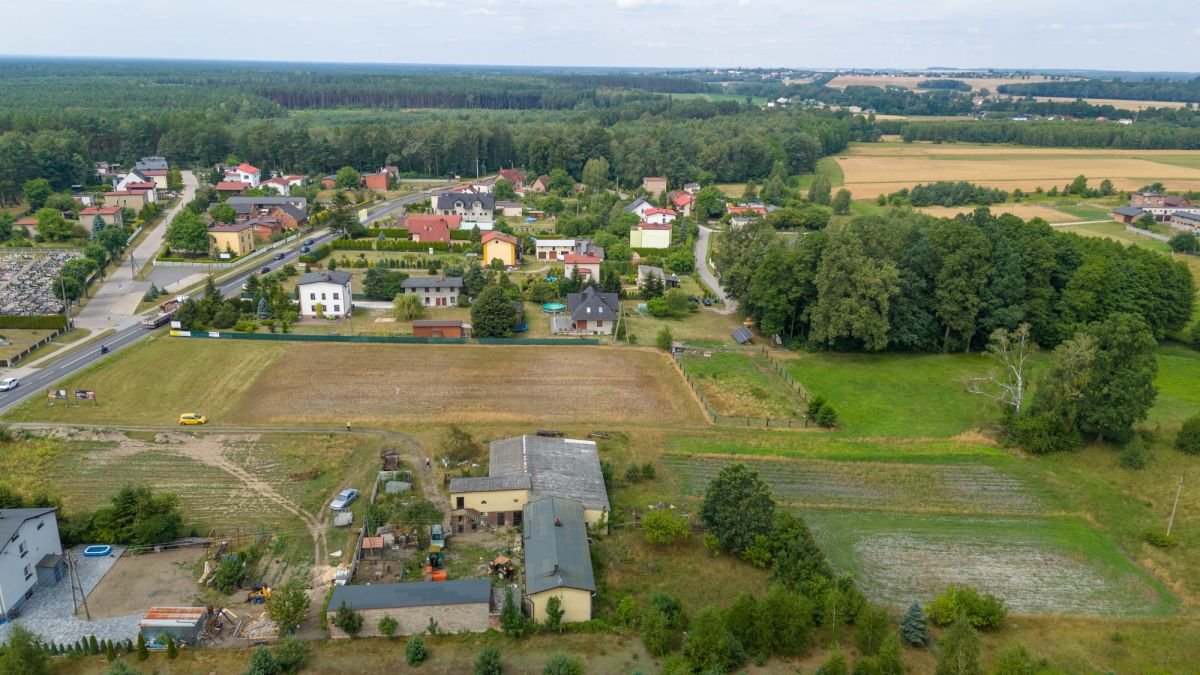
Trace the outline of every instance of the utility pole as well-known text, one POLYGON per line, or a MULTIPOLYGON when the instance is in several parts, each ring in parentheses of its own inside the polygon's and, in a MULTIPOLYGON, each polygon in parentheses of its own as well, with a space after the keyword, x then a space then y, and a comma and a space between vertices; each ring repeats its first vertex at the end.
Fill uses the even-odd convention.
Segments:
POLYGON ((1180 475, 1177 488, 1177 493, 1175 497, 1166 532, 1167 536, 1170 536, 1181 492, 1184 481, 1184 477, 1180 475))
POLYGON ((76 613, 80 604, 82 604, 88 621, 91 621, 90 612, 86 603, 86 594, 79 579, 75 565, 74 558, 68 550, 65 554, 66 555, 72 587, 73 601, 76 613), (76 592, 77 588, 79 595, 76 602, 76 592))

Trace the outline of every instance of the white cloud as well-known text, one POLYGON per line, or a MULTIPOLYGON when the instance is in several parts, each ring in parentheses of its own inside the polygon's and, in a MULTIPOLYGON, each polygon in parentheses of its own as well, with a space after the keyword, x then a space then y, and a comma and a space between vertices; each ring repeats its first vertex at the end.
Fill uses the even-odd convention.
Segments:
POLYGON ((475 7, 463 13, 466 15, 475 15, 494 16, 498 14, 498 10, 482 7, 475 7))

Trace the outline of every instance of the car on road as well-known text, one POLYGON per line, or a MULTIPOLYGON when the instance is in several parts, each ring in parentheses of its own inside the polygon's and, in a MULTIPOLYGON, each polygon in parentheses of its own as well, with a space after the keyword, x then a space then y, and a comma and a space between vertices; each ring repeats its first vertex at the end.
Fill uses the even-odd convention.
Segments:
POLYGON ((311 238, 304 240, 304 245, 308 246, 312 246, 314 244, 315 240, 311 238))
POLYGON ((10 391, 17 388, 19 385, 19 380, 16 378, 10 378, 12 377, 0 380, 0 391, 10 391))
POLYGON ((274 256, 274 260, 283 260, 285 257, 285 253, 281 252, 279 253, 278 253, 274 256))
POLYGON ((704 297, 702 300, 702 304, 707 307, 712 307, 713 303, 712 299, 708 297, 704 297))
POLYGON ((202 425, 207 423, 207 419, 204 415, 197 413, 184 413, 179 416, 178 423, 181 425, 202 425))
POLYGON ((354 501, 358 498, 359 494, 358 490, 353 488, 349 488, 340 492, 330 504, 331 509, 337 510, 346 508, 354 501))
POLYGON ((311 250, 310 246, 306 245, 300 248, 300 252, 303 254, 309 253, 311 250))
POLYGON ((267 274, 271 271, 269 266, 262 266, 259 270, 260 275, 261 274, 267 274))

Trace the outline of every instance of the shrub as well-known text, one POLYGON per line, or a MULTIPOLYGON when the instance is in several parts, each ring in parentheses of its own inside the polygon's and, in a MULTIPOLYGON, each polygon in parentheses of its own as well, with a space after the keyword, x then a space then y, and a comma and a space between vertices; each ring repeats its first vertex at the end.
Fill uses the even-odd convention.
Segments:
POLYGON ((501 654, 498 648, 494 646, 488 646, 480 653, 475 662, 474 671, 474 675, 502 675, 503 669, 503 665, 501 661, 501 654))
POLYGON ((1144 536, 1145 541, 1155 547, 1165 549, 1172 548, 1178 544, 1178 540, 1175 536, 1156 531, 1151 532, 1147 532, 1144 536))
POLYGON ((413 635, 408 640, 405 647, 405 655, 406 661, 409 666, 418 666, 423 663, 427 656, 427 652, 423 638, 419 635, 413 635))
POLYGON ((343 600, 336 611, 333 623, 335 627, 339 628, 353 638, 361 631, 363 620, 362 616, 347 606, 343 600))
POLYGON ((1008 613, 1002 600, 990 594, 981 594, 969 587, 951 585, 930 603, 927 609, 930 619, 935 625, 946 626, 953 624, 960 614, 965 615, 972 627, 980 629, 997 628, 1002 625, 1008 613))
POLYGON ((306 664, 308 659, 308 653, 306 643, 294 636, 287 636, 274 652, 274 656, 282 672, 292 674, 300 672, 306 664))
POLYGON ((399 624, 392 616, 385 616, 378 621, 378 631, 386 637, 390 638, 394 636, 399 624))
POLYGON ((561 632, 562 622, 562 618, 565 612, 562 606, 561 599, 557 596, 551 596, 547 601, 545 609, 546 615, 544 626, 547 631, 557 632, 561 632))
POLYGON ((656 336, 656 347, 665 351, 670 351, 673 343, 673 334, 669 327, 665 326, 659 330, 656 336))
POLYGON ((903 641, 911 646, 918 647, 926 646, 931 643, 932 638, 927 625, 927 619, 924 611, 919 603, 913 602, 902 618, 900 624, 900 634, 903 641))
POLYGON ((584 669, 582 663, 578 660, 560 653, 552 656, 543 670, 543 675, 584 675, 584 669))
POLYGON ((648 653, 653 656, 663 656, 671 651, 672 633, 669 626, 667 617, 661 610, 651 607, 643 615, 640 622, 640 634, 644 645, 648 653))
POLYGON ((1139 470, 1145 467, 1147 460, 1147 451, 1144 442, 1136 436, 1122 451, 1120 455, 1120 463, 1122 467, 1133 470, 1139 470))
MULTIPOLYGON (((1175 441, 1175 447, 1182 452, 1192 455, 1196 455, 1200 454, 1200 412, 1190 417, 1183 423, 1175 441)), ((1200 326, 1196 330, 1200 335, 1200 326)))
POLYGON ((136 641, 136 652, 138 661, 144 661, 148 659, 149 654, 144 637, 139 631, 136 641))
POLYGON ((647 514, 642 520, 643 535, 648 543, 655 545, 671 545, 687 539, 689 535, 689 529, 687 521, 682 515, 678 515, 666 509, 658 509, 647 514))

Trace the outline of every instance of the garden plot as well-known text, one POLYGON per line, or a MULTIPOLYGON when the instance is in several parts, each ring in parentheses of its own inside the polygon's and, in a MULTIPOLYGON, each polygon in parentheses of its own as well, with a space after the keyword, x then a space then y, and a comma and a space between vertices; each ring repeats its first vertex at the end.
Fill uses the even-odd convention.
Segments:
POLYGON ((952 465, 822 461, 818 460, 731 460, 712 457, 689 457, 665 456, 662 462, 679 477, 685 494, 701 496, 710 480, 724 467, 740 462, 757 471, 768 484, 776 500, 791 506, 981 514, 1035 514, 1047 512, 1047 498, 1021 479, 986 465, 952 465))
POLYGON ((718 415, 733 417, 797 418, 804 414, 806 404, 800 397, 761 356, 757 357, 744 353, 718 352, 708 356, 690 355, 680 359, 680 364, 689 375, 718 415))
POLYGON ((1157 581, 1128 561, 1110 540, 1080 521, 1040 518, 982 518, 885 513, 808 511, 803 514, 836 570, 853 574, 871 600, 902 607, 914 601, 927 602, 949 584, 964 584, 1003 598, 1011 611, 1022 613, 1056 613, 1127 617, 1164 615, 1173 612, 1178 601, 1157 581))

